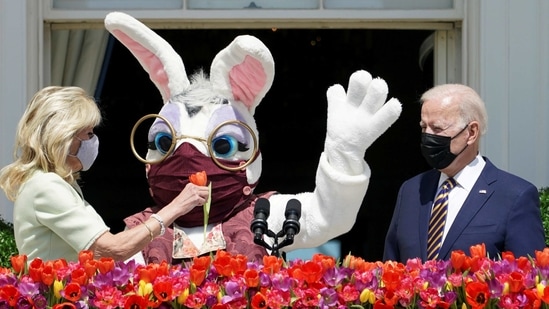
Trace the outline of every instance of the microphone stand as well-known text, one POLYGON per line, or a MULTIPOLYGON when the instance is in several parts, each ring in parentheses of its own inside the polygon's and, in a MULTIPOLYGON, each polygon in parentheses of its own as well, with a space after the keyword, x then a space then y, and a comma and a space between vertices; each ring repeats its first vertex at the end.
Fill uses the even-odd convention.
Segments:
POLYGON ((271 251, 271 255, 278 257, 280 257, 280 249, 289 245, 293 244, 294 239, 293 238, 294 235, 289 235, 279 244, 279 238, 286 236, 284 229, 275 234, 272 230, 268 229, 265 234, 266 235, 274 239, 273 245, 271 246, 264 241, 261 234, 254 237, 254 243, 258 244, 271 251))

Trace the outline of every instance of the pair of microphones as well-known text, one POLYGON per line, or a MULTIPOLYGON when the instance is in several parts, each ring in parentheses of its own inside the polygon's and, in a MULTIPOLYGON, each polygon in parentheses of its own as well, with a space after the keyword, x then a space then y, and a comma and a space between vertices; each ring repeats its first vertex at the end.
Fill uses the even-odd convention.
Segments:
POLYGON ((285 219, 281 230, 277 233, 270 230, 268 226, 267 220, 270 214, 270 203, 268 199, 264 198, 258 198, 255 203, 254 212, 254 218, 251 223, 250 228, 254 236, 254 242, 272 251, 271 255, 279 256, 279 249, 292 244, 294 240, 294 236, 300 232, 300 225, 299 220, 301 216, 301 203, 296 199, 290 199, 287 203, 285 211, 285 219), (274 238, 273 246, 271 246, 264 241, 263 236, 265 235, 274 238), (285 237, 279 245, 278 238, 285 237))

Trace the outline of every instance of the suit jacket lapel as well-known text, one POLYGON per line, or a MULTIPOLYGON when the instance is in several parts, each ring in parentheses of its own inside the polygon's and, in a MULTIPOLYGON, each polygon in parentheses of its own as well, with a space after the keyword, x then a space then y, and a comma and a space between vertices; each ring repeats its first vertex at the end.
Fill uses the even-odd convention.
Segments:
POLYGON ((486 164, 483 170, 458 213, 446 237, 439 253, 439 258, 447 259, 453 245, 463 231, 468 225, 472 219, 485 204, 492 194, 494 189, 492 185, 496 180, 497 169, 485 157, 486 164))

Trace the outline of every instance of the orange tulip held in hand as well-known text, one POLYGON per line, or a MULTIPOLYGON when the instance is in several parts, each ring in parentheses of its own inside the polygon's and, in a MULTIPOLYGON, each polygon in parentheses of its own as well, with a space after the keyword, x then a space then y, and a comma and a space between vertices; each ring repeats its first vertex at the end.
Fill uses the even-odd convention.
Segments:
POLYGON ((206 186, 207 182, 207 175, 205 171, 200 171, 202 172, 198 172, 189 176, 189 181, 194 184, 198 186, 206 186))

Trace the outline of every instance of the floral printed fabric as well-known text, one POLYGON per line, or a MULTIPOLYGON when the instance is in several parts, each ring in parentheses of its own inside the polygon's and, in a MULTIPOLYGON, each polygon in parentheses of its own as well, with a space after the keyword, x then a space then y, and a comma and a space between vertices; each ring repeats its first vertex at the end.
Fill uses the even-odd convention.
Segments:
POLYGON ((173 253, 172 257, 175 259, 188 258, 192 258, 207 253, 216 251, 220 249, 225 249, 226 245, 222 230, 222 224, 217 224, 206 234, 206 238, 202 245, 199 247, 193 242, 181 227, 174 223, 173 230, 173 253))

